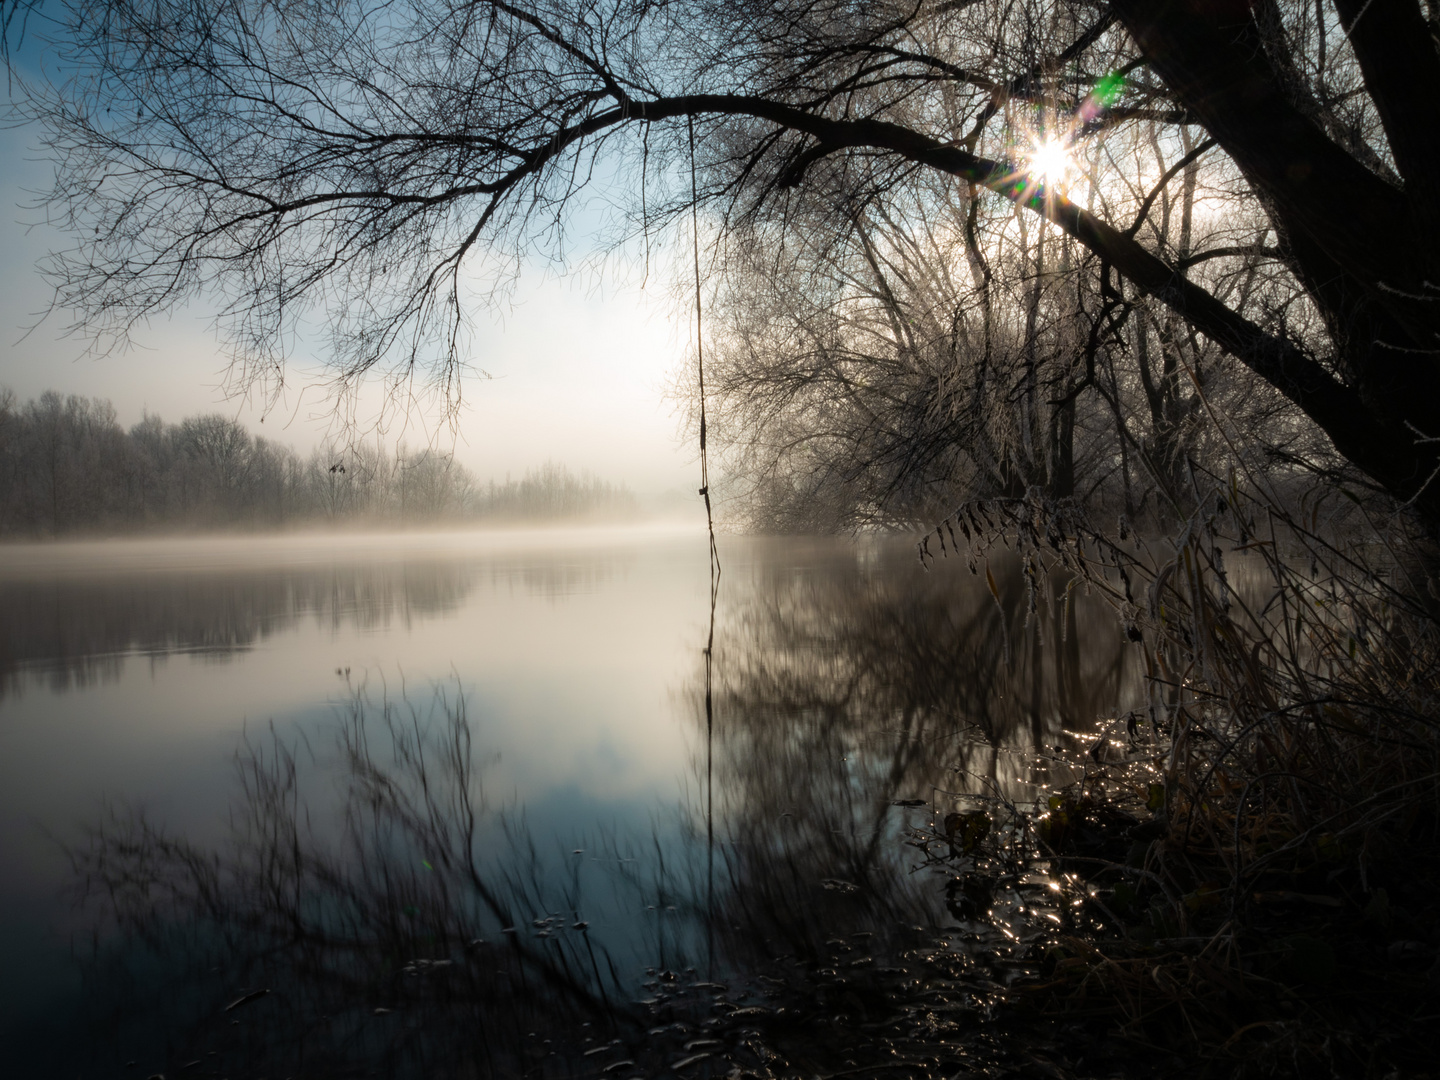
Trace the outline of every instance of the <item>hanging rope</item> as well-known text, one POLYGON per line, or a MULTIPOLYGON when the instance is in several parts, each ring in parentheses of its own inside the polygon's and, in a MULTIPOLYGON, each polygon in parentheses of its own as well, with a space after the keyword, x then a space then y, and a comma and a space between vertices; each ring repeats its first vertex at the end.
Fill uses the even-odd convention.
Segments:
POLYGON ((694 116, 687 116, 692 194, 692 237, 695 293, 696 347, 700 412, 699 439, 701 475, 702 482, 699 492, 705 503, 709 547, 710 593, 709 629, 704 654, 705 674, 707 871, 707 928, 708 978, 714 978, 714 830, 713 807, 713 649, 717 599, 721 570, 714 530, 712 506, 709 488, 703 345, 702 286, 698 229, 698 187, 696 166, 694 116))

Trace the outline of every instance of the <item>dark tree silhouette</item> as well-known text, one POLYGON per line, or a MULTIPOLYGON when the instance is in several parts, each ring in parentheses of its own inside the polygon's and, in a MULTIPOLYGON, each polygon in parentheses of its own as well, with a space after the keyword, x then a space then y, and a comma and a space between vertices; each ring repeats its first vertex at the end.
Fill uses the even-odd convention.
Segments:
POLYGON ((521 479, 483 485, 451 455, 429 447, 409 448, 402 441, 393 452, 377 443, 327 441, 304 458, 287 446, 252 435, 234 419, 218 414, 198 415, 171 426, 149 413, 127 433, 118 423, 110 401, 47 393, 21 406, 9 390, 0 386, 0 538, 219 528, 265 529, 307 523, 387 524, 455 521, 616 519, 635 516, 640 508, 632 491, 584 472, 577 476, 555 461, 527 472, 521 479))
MULTIPOLYGON (((905 174, 931 169, 1040 213, 1138 291, 1155 298, 1282 393, 1325 432, 1341 454, 1432 524, 1440 523, 1439 438, 1440 224, 1440 61, 1436 9, 1413 0, 1334 0, 1333 6, 1275 0, 1063 0, 876 3, 612 0, 608 2, 421 0, 400 4, 75 0, 36 9, 55 21, 56 79, 30 82, 19 111, 44 122, 57 179, 48 201, 77 242, 50 263, 58 302, 94 331, 114 336, 204 290, 219 289, 246 385, 277 380, 291 319, 320 308, 334 337, 334 370, 346 382, 383 362, 392 379, 409 380, 419 368, 453 395, 476 272, 493 284, 529 252, 559 254, 567 210, 582 190, 608 176, 649 225, 682 207, 688 195, 687 127, 699 141, 700 195, 722 228, 745 216, 780 212, 817 169, 847 169, 876 200, 905 174), (1200 127, 1245 180, 1247 201, 1268 216, 1281 291, 1268 311, 1243 313, 1228 305, 1224 290, 1145 239, 1140 224, 1174 174, 1156 180, 1115 169, 1082 206, 1023 160, 1017 117, 1039 110, 1079 139, 1097 138, 1140 119, 1200 127), (1137 222, 1116 215, 1113 191, 1149 187, 1137 222)), ((5 12, 12 36, 27 5, 10 0, 5 12)), ((25 33, 47 33, 32 16, 25 33)))

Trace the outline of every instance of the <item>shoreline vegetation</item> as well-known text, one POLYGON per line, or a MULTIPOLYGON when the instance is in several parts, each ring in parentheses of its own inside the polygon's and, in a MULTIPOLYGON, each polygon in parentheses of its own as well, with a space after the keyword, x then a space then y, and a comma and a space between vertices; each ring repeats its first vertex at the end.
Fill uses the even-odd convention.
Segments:
POLYGON ((1082 1075, 1081 1059, 1106 1045, 1129 1046, 1138 1069, 1156 1051, 1181 1054, 1187 1075, 1214 1077, 1321 1075, 1374 1078, 1434 1075, 1430 1030, 1440 1002, 1440 771, 1440 728, 1434 716, 1440 677, 1434 560, 1427 533, 1410 531, 1402 514, 1380 524, 1326 528, 1315 504, 1290 511, 1276 498, 1247 493, 1233 480, 1198 491, 1194 510, 1171 536, 1148 540, 1095 528, 1082 509, 1042 498, 974 500, 947 518, 924 542, 926 556, 960 558, 987 575, 989 556, 1006 548, 1019 555, 1032 582, 1059 572, 1076 589, 1105 597, 1144 665, 1145 706, 1098 716, 1095 730, 1067 732, 1066 747, 1037 748, 1042 795, 1030 806, 957 776, 955 805, 911 841, 945 874, 948 910, 977 934, 1029 935, 1025 971, 1003 995, 1013 1022, 1069 1025, 1073 1042, 1060 1075, 1082 1075))
POLYGON ((291 447, 251 433, 237 421, 219 414, 197 415, 171 425, 150 414, 126 431, 108 400, 47 392, 25 404, 0 386, 0 541, 96 538, 190 532, 270 532, 335 525, 371 527, 635 521, 646 514, 639 498, 627 487, 550 461, 517 479, 482 482, 450 455, 434 449, 327 443, 302 456, 291 447))

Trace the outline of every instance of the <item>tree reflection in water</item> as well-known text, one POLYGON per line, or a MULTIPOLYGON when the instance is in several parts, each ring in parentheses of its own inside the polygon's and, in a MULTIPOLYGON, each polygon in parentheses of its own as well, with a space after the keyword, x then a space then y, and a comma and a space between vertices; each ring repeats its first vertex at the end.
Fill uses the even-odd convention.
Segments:
POLYGON ((70 576, 53 570, 26 576, 0 574, 0 698, 23 692, 28 683, 43 683, 54 693, 118 680, 129 655, 141 655, 156 661, 173 655, 200 654, 222 661, 309 620, 331 632, 350 625, 362 630, 429 617, 454 610, 475 588, 478 574, 472 566, 435 561, 381 565, 337 565, 321 568, 289 567, 220 572, 94 573, 70 576))
MULTIPOLYGON (((754 584, 721 620, 716 647, 715 724, 712 745, 721 881, 714 914, 721 971, 757 971, 794 957, 783 977, 799 997, 813 988, 815 973, 854 974, 856 963, 912 967, 918 943, 933 944, 950 923, 942 881, 912 871, 920 859, 903 842, 907 833, 974 804, 975 795, 1030 801, 1046 778, 1035 754, 1071 733, 1091 732, 1101 711, 1140 693, 1137 656, 1120 638, 1112 611, 1054 580, 1030 616, 1025 577, 1015 562, 992 567, 996 593, 956 561, 922 573, 910 547, 884 544, 857 552, 831 549, 806 565, 786 569, 769 560, 757 561, 754 584)), ((853 978, 818 1002, 854 1022, 896 1005, 892 984, 884 1000, 866 996, 853 978)))
POLYGON ((349 627, 364 631, 436 618, 459 609, 475 593, 499 595, 516 592, 551 599, 594 589, 625 569, 629 555, 604 551, 581 560, 523 552, 503 552, 481 559, 385 559, 377 561, 265 566, 234 570, 198 569, 66 572, 64 562, 0 573, 0 699, 22 693, 28 684, 44 684, 54 693, 119 680, 128 656, 137 655, 159 662, 172 655, 199 654, 222 661, 308 622, 331 633, 349 627))
MULTIPOLYGON (((515 817, 488 804, 465 697, 443 689, 396 703, 360 688, 342 712, 335 756, 269 735, 248 741, 237 759, 243 786, 228 847, 205 851, 136 816, 117 815, 73 854, 86 897, 106 915, 88 969, 115 1054, 144 1043, 156 1066, 220 1075, 629 1075, 677 1068, 687 1074, 840 1072, 864 1053, 907 1069, 948 1067, 981 1052, 985 1029, 976 1025, 1016 955, 968 953, 937 878, 914 872, 906 831, 986 790, 1022 799, 1035 781, 1034 752, 1122 697, 1132 673, 1113 623, 1056 583, 1030 619, 1019 569, 995 573, 998 602, 982 578, 888 566, 908 554, 883 547, 788 572, 758 561, 751 589, 722 612, 716 636, 712 761, 698 761, 700 782, 713 775, 714 821, 704 821, 704 797, 680 813, 688 843, 668 843, 660 826, 642 856, 627 839, 590 837, 584 859, 548 854, 515 817), (331 784, 339 798, 314 801, 331 784)), ((704 734, 703 686, 689 697, 704 734)), ((1021 1051, 995 1045, 990 1060, 1021 1051)))

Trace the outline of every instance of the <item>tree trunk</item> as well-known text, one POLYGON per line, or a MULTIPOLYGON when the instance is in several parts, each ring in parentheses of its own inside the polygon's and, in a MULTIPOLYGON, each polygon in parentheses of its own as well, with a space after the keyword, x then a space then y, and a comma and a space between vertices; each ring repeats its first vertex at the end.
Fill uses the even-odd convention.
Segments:
POLYGON ((1430 481, 1440 466, 1440 445, 1425 440, 1440 436, 1440 287, 1440 159, 1440 60, 1415 0, 1335 0, 1386 132, 1404 186, 1398 187, 1360 164, 1291 103, 1265 50, 1262 35, 1245 0, 1117 0, 1114 7, 1151 66, 1236 163, 1266 206, 1290 266, 1326 321, 1341 385, 1326 393, 1335 399, 1319 411, 1307 408, 1343 454, 1402 500, 1411 502, 1432 527, 1440 526, 1440 493, 1430 481))

